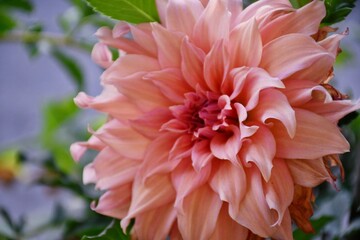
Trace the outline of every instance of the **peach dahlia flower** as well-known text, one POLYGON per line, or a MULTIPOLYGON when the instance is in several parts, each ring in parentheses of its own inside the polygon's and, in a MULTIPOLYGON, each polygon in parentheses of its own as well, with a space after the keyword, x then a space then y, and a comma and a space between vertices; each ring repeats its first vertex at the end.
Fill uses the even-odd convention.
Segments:
POLYGON ((98 156, 84 169, 84 183, 95 183, 96 188, 106 191, 92 208, 99 213, 121 219, 121 227, 126 228, 132 218, 136 219, 132 235, 139 239, 195 239, 252 239, 270 237, 276 239, 292 239, 292 220, 305 230, 311 231, 307 218, 311 215, 311 189, 324 181, 334 182, 328 164, 338 164, 337 155, 349 151, 349 145, 337 126, 338 119, 359 108, 360 104, 335 97, 328 82, 343 34, 334 34, 323 39, 315 37, 325 13, 324 3, 316 0, 299 9, 294 9, 287 0, 261 0, 242 10, 240 0, 164 0, 157 2, 161 23, 148 23, 133 25, 121 22, 112 29, 100 28, 97 33, 100 43, 95 45, 93 55, 94 61, 106 69, 101 78, 103 92, 95 98, 80 92, 75 101, 81 107, 94 109, 108 114, 108 121, 85 142, 75 143, 71 148, 74 157, 77 161, 88 148, 98 150, 98 156), (122 56, 113 62, 108 46, 119 49, 122 56))

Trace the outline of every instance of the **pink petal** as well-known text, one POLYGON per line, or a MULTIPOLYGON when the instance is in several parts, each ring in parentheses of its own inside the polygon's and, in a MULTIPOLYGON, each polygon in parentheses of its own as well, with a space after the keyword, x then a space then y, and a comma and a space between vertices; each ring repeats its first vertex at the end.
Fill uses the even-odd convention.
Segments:
POLYGON ((229 55, 222 40, 217 41, 205 58, 204 65, 204 77, 207 85, 210 90, 215 93, 220 93, 220 87, 222 82, 226 79, 229 68, 229 55))
POLYGON ((93 163, 90 163, 84 167, 83 174, 83 183, 86 184, 92 183, 96 183, 97 179, 96 173, 94 167, 93 168, 93 163))
POLYGON ((215 157, 221 159, 231 160, 235 165, 238 161, 237 155, 241 147, 242 143, 240 137, 240 133, 238 128, 232 125, 228 126, 229 131, 225 133, 217 133, 213 138, 211 141, 210 146, 211 151, 215 157))
POLYGON ((159 71, 155 71, 148 74, 144 76, 144 79, 148 79, 153 81, 153 82, 166 97, 175 103, 183 103, 184 98, 184 94, 191 91, 191 88, 183 78, 180 70, 176 68, 169 68, 159 71))
POLYGON ((140 117, 133 120, 130 120, 130 124, 132 128, 144 136, 150 139, 154 139, 160 135, 161 134, 159 130, 163 124, 169 121, 173 116, 169 110, 168 108, 158 108, 146 113, 145 113, 140 117))
POLYGON ((182 34, 170 32, 158 23, 152 23, 153 32, 153 36, 156 42, 158 49, 158 57, 159 63, 162 68, 175 67, 179 67, 181 62, 180 51, 180 46, 183 38, 182 34))
POLYGON ((130 25, 129 25, 131 33, 132 36, 135 42, 145 50, 148 54, 145 54, 155 58, 157 55, 157 46, 152 34, 152 26, 146 23, 142 23, 144 24, 130 25))
POLYGON ((112 58, 112 54, 111 52, 105 44, 101 43, 96 43, 93 48, 91 55, 92 58, 95 63, 104 68, 107 68, 113 63, 112 58))
POLYGON ((269 181, 271 173, 273 166, 273 160, 275 156, 276 148, 276 143, 274 138, 272 134, 266 126, 260 125, 255 134, 250 137, 250 141, 245 141, 242 150, 243 155, 242 155, 244 159, 247 163, 252 162, 258 167, 265 181, 269 181))
POLYGON ((179 161, 169 161, 169 150, 172 149, 179 135, 171 133, 162 134, 151 142, 146 150, 143 163, 139 171, 139 175, 145 179, 153 175, 161 173, 167 173, 174 169, 178 165, 179 161))
POLYGON ((101 214, 115 218, 116 218, 120 219, 125 217, 129 208, 131 199, 131 184, 127 184, 120 187, 113 189, 109 190, 101 196, 96 206, 94 202, 93 202, 91 206, 91 209, 101 214))
POLYGON ((235 218, 238 214, 238 209, 241 202, 243 198, 246 193, 246 176, 242 165, 235 165, 229 162, 225 161, 220 161, 218 166, 215 172, 210 181, 210 185, 214 191, 218 194, 221 200, 229 203, 229 213, 231 217, 235 218))
POLYGON ((211 48, 217 40, 225 38, 227 37, 229 32, 230 18, 230 13, 225 5, 223 1, 214 0, 210 0, 202 14, 196 24, 193 30, 193 39, 194 43, 201 48, 206 52, 209 52, 211 48))
POLYGON ((211 166, 210 164, 201 169, 198 173, 193 168, 189 159, 184 159, 172 173, 171 176, 173 185, 177 192, 174 206, 180 214, 184 214, 185 208, 183 204, 184 199, 190 194, 206 183, 210 175, 211 171, 211 166))
POLYGON ((322 158, 317 159, 289 159, 285 161, 291 173, 293 179, 296 184, 306 187, 312 188, 317 186, 326 180, 332 183, 332 179, 327 170, 322 158))
POLYGON ((188 38, 184 38, 184 41, 182 42, 181 49, 181 55, 182 59, 181 64, 181 70, 185 80, 194 90, 199 83, 201 87, 202 86, 205 87, 206 85, 204 81, 203 70, 203 64, 205 56, 205 53, 200 49, 191 43, 189 42, 188 38))
POLYGON ((271 226, 276 222, 276 214, 270 210, 265 198, 262 179, 259 171, 254 167, 246 169, 247 183, 246 187, 247 191, 239 207, 238 215, 235 217, 235 221, 247 228, 254 233, 262 237, 267 237, 272 235, 277 229, 271 226))
POLYGON ((128 213, 126 217, 122 219, 121 224, 124 231, 129 223, 130 219, 142 214, 145 212, 153 210, 161 206, 167 205, 169 203, 173 201, 176 194, 174 189, 171 183, 169 175, 156 175, 147 179, 144 183, 141 178, 136 178, 133 184, 132 198, 131 204, 128 213))
POLYGON ((245 125, 244 122, 247 118, 248 117, 247 112, 245 108, 242 104, 238 103, 234 103, 234 107, 236 110, 238 117, 241 139, 247 138, 255 134, 257 130, 259 127, 255 125, 249 126, 245 125))
POLYGON ((294 137, 296 129, 296 123, 295 112, 289 103, 285 95, 279 91, 274 89, 267 89, 269 90, 264 90, 260 93, 260 97, 259 103, 251 114, 251 118, 262 121, 264 124, 269 119, 275 119, 280 121, 286 128, 290 138, 294 137))
POLYGON ((240 24, 234 29, 230 32, 229 46, 230 60, 232 68, 242 66, 257 67, 261 61, 262 51, 263 46, 262 43, 261 38, 255 18, 253 18, 248 21, 240 24))
POLYGON ((89 96, 82 92, 81 92, 74 98, 74 102, 81 108, 89 108, 93 109, 110 114, 110 115, 119 119, 125 118, 127 119, 131 119, 139 116, 140 112, 136 105, 135 105, 127 98, 119 93, 119 92, 113 85, 104 84, 103 90, 101 94, 95 97, 89 96))
POLYGON ((244 105, 247 111, 254 109, 258 103, 259 99, 259 94, 263 89, 272 88, 284 88, 284 84, 277 78, 271 77, 267 72, 260 68, 250 68, 248 73, 244 81, 245 81, 244 85, 239 95, 235 98, 244 105))
POLYGON ((227 209, 227 205, 224 203, 220 211, 217 221, 214 233, 211 236, 210 240, 220 240, 224 239, 224 240, 228 239, 235 240, 242 240, 247 239, 249 231, 244 227, 236 222, 230 217, 227 209))
POLYGON ((199 171, 209 163, 214 157, 210 149, 210 144, 208 140, 201 140, 203 141, 196 142, 193 147, 192 150, 191 154, 192 164, 195 170, 195 171, 199 171))
POLYGON ((153 210, 143 213, 136 217, 136 223, 134 227, 136 234, 137 239, 166 239, 174 222, 176 218, 176 212, 174 208, 172 203, 165 206, 162 206, 153 210))
POLYGON ((327 155, 343 153, 349 151, 349 144, 343 136, 336 125, 323 117, 303 109, 295 109, 297 123, 297 127, 295 137, 291 139, 284 128, 278 124, 275 124, 272 130, 276 140, 277 148, 276 156, 280 158, 299 159, 316 159, 327 155))
POLYGON ((316 72, 319 68, 319 64, 315 65, 316 69, 312 67, 315 63, 324 62, 323 66, 327 65, 330 62, 334 61, 334 57, 315 42, 315 40, 308 36, 294 33, 292 34, 285 35, 274 40, 264 46, 262 61, 260 65, 269 72, 269 75, 283 79, 301 70, 311 71, 316 74, 316 72))
POLYGON ((317 33, 321 20, 324 18, 326 13, 324 3, 320 1, 313 1, 301 8, 293 12, 280 16, 269 23, 261 32, 262 37, 264 44, 265 44, 276 38, 287 34, 294 33, 301 33, 309 36, 313 34, 317 33))
POLYGON ((349 100, 335 100, 337 101, 325 102, 327 103, 319 102, 310 102, 302 106, 307 109, 324 117, 330 121, 334 123, 336 123, 342 118, 348 114, 359 109, 360 109, 360 100, 353 102, 349 100))
POLYGON ((271 177, 269 181, 265 183, 265 198, 268 205, 270 209, 277 211, 277 220, 275 224, 279 225, 282 223, 284 215, 286 212, 293 199, 294 191, 294 184, 289 170, 285 162, 285 160, 281 159, 275 159, 273 163, 274 163, 274 167, 272 171, 271 177))
POLYGON ((97 181, 96 182, 96 188, 102 190, 114 188, 133 181, 135 175, 139 167, 140 163, 139 161, 123 158, 125 157, 120 156, 113 150, 109 147, 107 147, 98 154, 93 163, 93 169, 96 174, 97 181))
POLYGON ((178 223, 179 229, 184 240, 185 239, 190 240, 209 239, 213 232, 214 232, 217 220, 221 207, 222 203, 216 194, 212 191, 208 185, 204 185, 195 191, 185 198, 184 203, 184 213, 178 213, 178 223))
POLYGON ((167 29, 174 31, 182 32, 190 36, 191 36, 194 26, 197 20, 201 14, 204 10, 203 5, 197 0, 189 0, 185 1, 181 0, 169 0, 168 6, 167 8, 166 15, 167 29))
POLYGON ((131 128, 125 125, 114 119, 106 124, 96 132, 92 134, 121 155, 133 159, 141 159, 144 157, 144 153, 150 141, 135 131, 131 128))

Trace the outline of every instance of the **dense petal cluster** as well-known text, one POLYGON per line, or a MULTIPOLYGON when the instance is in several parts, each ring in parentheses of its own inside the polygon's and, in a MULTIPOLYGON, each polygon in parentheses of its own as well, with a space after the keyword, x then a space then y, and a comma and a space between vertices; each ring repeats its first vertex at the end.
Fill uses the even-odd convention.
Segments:
POLYGON ((80 92, 75 101, 80 107, 96 109, 109 115, 108 121, 87 141, 73 144, 71 150, 75 159, 79 159, 88 148, 98 150, 98 156, 84 169, 84 183, 96 183, 96 188, 106 191, 93 208, 97 212, 120 219, 124 229, 132 218, 136 218, 133 233, 138 239, 201 239, 251 239, 256 236, 278 239, 292 239, 292 220, 305 230, 311 230, 307 219, 311 214, 311 189, 324 181, 334 182, 328 164, 338 163, 337 155, 349 151, 349 145, 337 127, 338 119, 359 108, 360 104, 336 96, 328 83, 332 76, 332 69, 338 50, 339 42, 346 34, 333 34, 328 37, 318 34, 320 23, 325 14, 324 2, 316 0, 299 9, 294 9, 288 0, 260 0, 243 10, 239 0, 158 0, 161 23, 148 23, 133 25, 121 22, 111 29, 103 27, 96 33, 101 42, 94 47, 93 59, 106 70, 100 78, 104 91, 95 98, 80 92), (114 62, 108 47, 119 49, 122 56, 114 62))

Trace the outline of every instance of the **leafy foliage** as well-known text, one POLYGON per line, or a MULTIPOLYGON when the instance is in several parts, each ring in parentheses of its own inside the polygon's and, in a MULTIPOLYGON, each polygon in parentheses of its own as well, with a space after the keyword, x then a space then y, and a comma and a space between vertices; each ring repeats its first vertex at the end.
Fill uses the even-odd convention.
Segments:
POLYGON ((113 220, 109 226, 102 232, 96 236, 85 236, 80 240, 92 240, 90 239, 99 240, 129 240, 131 239, 130 235, 130 231, 134 222, 128 226, 126 233, 126 234, 123 232, 120 226, 120 221, 116 220, 113 220))
POLYGON ((356 0, 325 0, 326 11, 326 15, 322 22, 325 25, 331 25, 339 22, 344 20, 350 13, 355 6, 355 4, 356 0))
POLYGON ((311 223, 315 230, 315 233, 313 234, 307 234, 303 232, 299 229, 295 230, 293 234, 295 240, 310 240, 314 238, 314 236, 316 236, 323 227, 335 219, 331 216, 323 216, 318 219, 312 220, 311 223))
POLYGON ((150 22, 159 22, 159 18, 156 7, 155 0, 114 0, 110 1, 96 0, 87 0, 90 5, 97 11, 105 15, 115 19, 137 24, 137 23, 150 22))
POLYGON ((53 53, 52 53, 54 57, 57 61, 64 69, 69 75, 73 80, 76 86, 77 86, 77 90, 80 91, 83 89, 84 82, 84 78, 82 70, 80 66, 76 60, 72 57, 67 54, 63 51, 61 51, 58 49, 54 49, 53 53))

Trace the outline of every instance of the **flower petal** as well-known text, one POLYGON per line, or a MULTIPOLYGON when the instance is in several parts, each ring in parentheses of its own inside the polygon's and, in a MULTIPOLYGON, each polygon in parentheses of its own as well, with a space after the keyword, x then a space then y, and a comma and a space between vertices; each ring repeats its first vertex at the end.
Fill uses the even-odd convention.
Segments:
POLYGON ((207 85, 210 90, 215 93, 220 93, 220 86, 222 82, 226 79, 229 68, 229 55, 225 47, 223 40, 220 40, 215 43, 205 58, 204 63, 204 77, 207 85))
POLYGON ((240 136, 240 133, 238 128, 232 125, 231 124, 228 128, 229 131, 226 133, 217 133, 212 139, 210 145, 211 152, 212 152, 214 156, 220 159, 230 160, 231 161, 235 164, 237 164, 238 160, 238 159, 237 155, 240 149, 242 144, 240 136))
POLYGON ((218 197, 210 188, 209 186, 205 184, 192 193, 184 199, 184 213, 178 213, 178 223, 179 229, 183 238, 189 240, 202 240, 209 239, 213 232, 214 232, 218 216, 222 205, 222 201, 218 197))
POLYGON ((220 211, 217 221, 214 233, 211 236, 210 240, 221 240, 223 239, 240 240, 249 239, 247 238, 248 236, 249 230, 244 227, 233 220, 229 215, 227 208, 227 204, 224 203, 220 211))
POLYGON ((296 129, 296 123, 295 112, 289 103, 285 95, 279 91, 274 89, 269 89, 267 90, 263 90, 260 94, 259 99, 260 97, 259 103, 251 114, 251 118, 262 121, 264 124, 269 119, 275 119, 280 121, 286 128, 290 138, 294 137, 296 129))
POLYGON ((227 9, 227 7, 223 1, 215 0, 210 0, 202 14, 197 22, 194 27, 193 32, 193 40, 195 44, 201 48, 206 52, 209 52, 211 48, 216 41, 227 37, 229 32, 230 18, 230 13, 227 9))
POLYGON ((134 227, 136 234, 137 239, 166 239, 174 222, 176 218, 176 212, 174 208, 172 203, 152 210, 147 212, 143 213, 136 217, 136 223, 134 227))
POLYGON ((210 144, 208 140, 204 140, 194 143, 191 154, 192 164, 195 170, 195 171, 199 171, 209 163, 214 157, 210 149, 210 144))
POLYGON ((317 186, 321 183, 325 181, 332 183, 333 181, 321 157, 318 159, 287 159, 286 162, 295 183, 302 186, 312 188, 317 186))
POLYGON ((316 43, 311 37, 295 33, 282 36, 270 42, 264 47, 263 52, 262 61, 260 65, 269 72, 269 75, 283 79, 301 70, 307 70, 312 69, 315 74, 319 67, 318 64, 313 69, 312 65, 323 61, 327 64, 329 62, 334 61, 334 57, 323 48, 316 43))
POLYGON ((266 126, 260 125, 255 134, 250 137, 250 141, 245 141, 242 150, 241 149, 243 158, 247 163, 252 162, 258 167, 265 181, 269 181, 271 175, 271 171, 273 167, 273 160, 275 156, 276 148, 276 143, 274 138, 270 130, 266 126))
POLYGON ((142 214, 142 213, 153 210, 159 207, 167 204, 173 201, 176 194, 174 189, 171 183, 169 175, 154 175, 146 180, 144 183, 142 178, 136 178, 133 184, 132 199, 130 207, 128 213, 125 218, 124 217, 121 222, 121 226, 125 232, 125 230, 130 221, 130 219, 142 214))
POLYGON ((261 61, 262 51, 263 46, 261 38, 255 18, 253 18, 248 21, 240 24, 230 32, 229 45, 230 60, 232 68, 237 67, 246 66, 253 67, 257 67, 261 61))
POLYGON ((300 159, 316 159, 327 155, 343 153, 349 151, 349 144, 343 136, 336 125, 332 123, 323 117, 309 111, 301 109, 295 109, 297 123, 297 127, 295 137, 291 140, 283 127, 275 123, 272 130, 276 140, 277 148, 276 156, 279 158, 300 159))
POLYGON ((235 165, 227 161, 220 161, 217 166, 213 176, 211 177, 210 184, 211 188, 218 194, 221 200, 229 203, 229 213, 232 218, 235 218, 238 214, 238 209, 241 202, 247 190, 246 187, 246 176, 242 165, 235 165))
POLYGON ((191 36, 194 26, 197 20, 204 10, 203 5, 197 0, 189 0, 185 1, 181 0, 169 0, 168 7, 167 6, 166 16, 167 28, 172 31, 176 31, 185 33, 189 36, 191 36))

